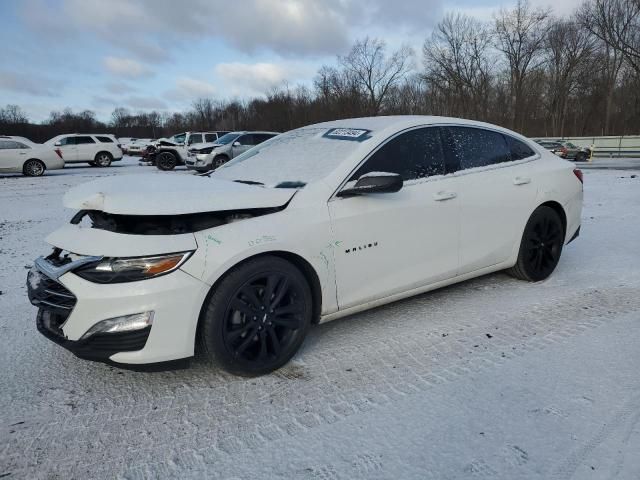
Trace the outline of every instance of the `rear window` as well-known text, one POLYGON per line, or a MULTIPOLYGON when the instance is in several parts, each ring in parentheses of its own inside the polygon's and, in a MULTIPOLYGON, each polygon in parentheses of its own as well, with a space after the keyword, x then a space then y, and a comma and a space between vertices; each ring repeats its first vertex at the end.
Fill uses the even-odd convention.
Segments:
POLYGON ((109 138, 111 137, 101 136, 96 136, 99 142, 104 143, 114 143, 113 139, 109 138))

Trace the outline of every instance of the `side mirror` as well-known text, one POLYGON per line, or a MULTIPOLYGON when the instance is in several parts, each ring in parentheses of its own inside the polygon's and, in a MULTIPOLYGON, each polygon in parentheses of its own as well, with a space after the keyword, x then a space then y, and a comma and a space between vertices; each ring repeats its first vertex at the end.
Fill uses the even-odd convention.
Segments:
POLYGON ((399 191, 403 185, 403 180, 401 176, 395 173, 381 172, 370 172, 360 177, 353 186, 342 190, 337 195, 341 197, 374 193, 393 193, 399 191))
POLYGON ((239 141, 235 141, 232 145, 233 147, 237 147, 241 146, 241 143, 239 141))

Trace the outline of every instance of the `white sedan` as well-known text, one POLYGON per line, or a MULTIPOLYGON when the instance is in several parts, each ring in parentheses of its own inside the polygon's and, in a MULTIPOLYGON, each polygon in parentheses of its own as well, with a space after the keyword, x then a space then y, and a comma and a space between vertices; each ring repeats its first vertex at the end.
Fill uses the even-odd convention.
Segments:
POLYGON ((35 144, 27 140, 20 137, 0 137, 0 173, 21 173, 27 176, 42 176, 46 170, 59 169, 64 168, 64 162, 61 151, 45 145, 35 144))
POLYGON ((579 234, 583 192, 581 171, 517 133, 488 124, 442 117, 402 116, 342 120, 309 126, 282 134, 252 149, 208 175, 168 177, 156 175, 105 178, 77 187, 66 194, 65 205, 78 211, 70 223, 46 238, 55 248, 49 256, 37 259, 27 281, 31 302, 38 307, 37 326, 43 334, 81 357, 118 364, 148 364, 192 357, 198 343, 204 356, 230 372, 247 375, 265 374, 285 364, 300 347, 312 324, 333 319, 501 269, 527 281, 542 281, 554 271, 564 246, 579 234))

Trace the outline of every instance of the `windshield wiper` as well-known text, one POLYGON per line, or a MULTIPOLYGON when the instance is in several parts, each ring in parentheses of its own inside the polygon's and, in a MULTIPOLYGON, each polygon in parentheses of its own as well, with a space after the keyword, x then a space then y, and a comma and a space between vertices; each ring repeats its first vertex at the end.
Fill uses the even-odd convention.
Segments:
POLYGON ((300 188, 304 187, 307 183, 300 181, 285 181, 276 185, 275 188, 300 188))
POLYGON ((264 183, 256 181, 248 180, 233 180, 234 182, 246 184, 251 185, 264 185, 264 183))

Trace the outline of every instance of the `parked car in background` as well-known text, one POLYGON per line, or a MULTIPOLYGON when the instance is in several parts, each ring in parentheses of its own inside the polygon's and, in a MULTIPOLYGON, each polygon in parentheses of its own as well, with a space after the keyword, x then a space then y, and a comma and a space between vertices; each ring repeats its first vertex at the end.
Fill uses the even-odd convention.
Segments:
POLYGON ((149 138, 144 139, 133 139, 128 143, 122 145, 123 153, 132 156, 142 156, 146 150, 148 145, 154 142, 154 140, 149 138))
POLYGON ((423 116, 394 116, 347 119, 313 125, 286 132, 236 157, 207 176, 199 175, 106 177, 73 188, 64 196, 64 205, 77 211, 70 223, 46 237, 54 252, 36 259, 27 281, 29 300, 39 308, 35 323, 40 333, 81 357, 116 364, 144 364, 193 357, 197 341, 203 357, 231 372, 246 375, 265 374, 284 365, 300 347, 312 324, 341 317, 482 275, 505 269, 519 279, 535 282, 548 278, 559 263, 564 246, 578 236, 581 223, 583 188, 581 171, 517 133, 493 125, 460 119, 423 116))
POLYGON ((560 140, 538 139, 534 139, 534 141, 546 149, 559 156, 565 159, 569 159, 577 161, 585 161, 590 158, 591 152, 588 147, 580 147, 570 142, 560 140))
POLYGON ((108 134, 66 134, 57 136, 45 142, 45 145, 57 147, 61 150, 65 163, 88 163, 92 166, 101 167, 106 167, 110 166, 112 162, 121 160, 123 156, 121 147, 114 135, 108 134))
POLYGON ((15 139, 23 137, 0 136, 0 173, 21 173, 26 176, 40 176, 44 174, 46 170, 60 169, 64 167, 64 162, 61 150, 47 145, 35 144, 33 142, 15 139))
POLYGON ((257 131, 253 132, 243 131, 238 132, 231 132, 222 137, 215 142, 195 145, 190 148, 186 162, 186 168, 203 172, 215 169, 217 168, 251 148, 278 135, 280 133, 257 131))
POLYGON ((156 165, 158 169, 165 170, 172 170, 178 165, 184 165, 188 152, 188 148, 192 145, 208 142, 214 142, 229 132, 221 131, 215 131, 211 132, 187 132, 175 135, 167 139, 160 139, 155 145, 155 151, 149 153, 149 160, 156 165))

